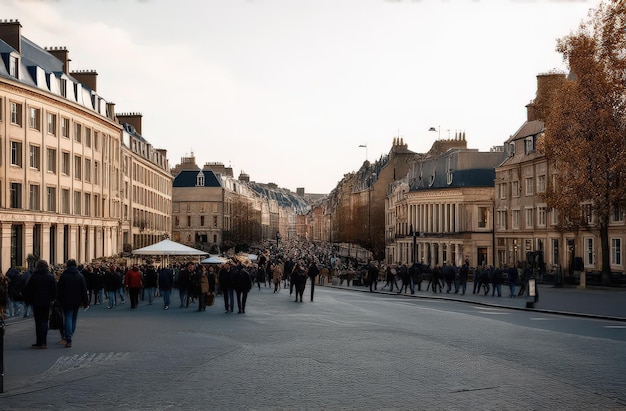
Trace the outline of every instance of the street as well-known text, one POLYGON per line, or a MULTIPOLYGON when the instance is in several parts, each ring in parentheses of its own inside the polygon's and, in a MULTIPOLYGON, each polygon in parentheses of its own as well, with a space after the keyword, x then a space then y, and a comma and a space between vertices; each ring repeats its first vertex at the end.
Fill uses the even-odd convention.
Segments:
POLYGON ((270 288, 252 289, 245 314, 224 314, 222 296, 205 312, 197 312, 197 307, 179 309, 177 294, 169 311, 163 311, 160 297, 153 306, 144 302, 134 311, 124 304, 108 311, 105 305, 92 306, 87 312, 80 312, 72 349, 53 344, 60 338, 57 330, 49 331, 48 350, 31 350, 35 324, 32 319, 12 323, 6 330, 4 389, 0 402, 5 410, 61 409, 124 410, 209 409, 336 409, 465 410, 470 409, 519 410, 626 409, 626 349, 626 328, 624 322, 548 314, 433 299, 315 287, 315 302, 308 302, 310 289, 307 284, 304 303, 295 303, 286 289, 274 294, 270 288))

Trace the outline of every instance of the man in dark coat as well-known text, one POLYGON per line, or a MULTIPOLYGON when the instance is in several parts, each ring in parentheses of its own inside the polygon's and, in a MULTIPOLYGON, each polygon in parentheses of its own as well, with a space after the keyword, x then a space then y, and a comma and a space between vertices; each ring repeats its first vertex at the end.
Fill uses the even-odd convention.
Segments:
POLYGON ((227 262, 220 270, 218 274, 219 284, 223 295, 225 307, 225 313, 232 313, 234 309, 234 295, 232 274, 231 263, 227 262))
POLYGON ((65 331, 64 336, 65 346, 68 348, 72 346, 72 338, 76 330, 78 310, 81 306, 86 309, 89 307, 89 298, 85 278, 78 269, 75 259, 69 259, 66 264, 66 268, 61 275, 57 286, 58 290, 58 298, 63 308, 65 321, 65 331))
POLYGON ((308 269, 307 274, 310 279, 311 290, 311 294, 310 298, 312 303, 314 296, 314 292, 315 280, 319 273, 320 272, 315 261, 312 261, 309 266, 308 269))
POLYGON ((239 314, 245 313, 245 308, 248 294, 252 286, 251 276, 250 275, 246 268, 239 264, 233 271, 232 280, 233 278, 233 286, 236 294, 238 310, 239 314))
POLYGON ((158 283, 159 291, 163 298, 164 306, 164 310, 168 310, 170 303, 170 298, 173 285, 174 281, 173 275, 173 271, 169 266, 161 269, 159 273, 158 283))
POLYGON ((32 306, 35 320, 36 330, 36 343, 32 344, 32 348, 41 349, 47 349, 47 343, 48 323, 50 306, 57 296, 57 285, 54 276, 50 273, 47 261, 43 260, 39 260, 35 265, 35 269, 28 281, 25 288, 25 299, 28 304, 32 306))
POLYGON ((195 271, 195 267, 193 262, 189 262, 185 268, 181 269, 177 277, 177 284, 179 292, 180 300, 180 308, 188 308, 189 304, 189 290, 191 286, 191 273, 195 271))
POLYGON ((295 302, 298 302, 298 297, 300 302, 302 302, 303 294, 306 286, 306 282, 307 276, 302 262, 297 262, 294 266, 293 270, 291 274, 291 282, 294 288, 296 293, 295 302))

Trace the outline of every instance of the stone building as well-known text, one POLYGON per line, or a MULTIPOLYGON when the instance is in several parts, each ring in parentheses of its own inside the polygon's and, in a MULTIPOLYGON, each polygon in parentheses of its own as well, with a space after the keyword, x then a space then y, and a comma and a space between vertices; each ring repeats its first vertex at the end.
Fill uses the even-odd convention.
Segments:
POLYGON ((404 179, 397 182, 391 187, 386 202, 387 223, 386 230, 387 245, 385 258, 387 263, 404 263, 421 262, 433 266, 451 263, 460 266, 465 258, 473 265, 493 264, 494 240, 493 216, 495 167, 500 164, 504 155, 501 149, 484 152, 467 148, 465 133, 458 133, 453 139, 439 140, 434 143, 429 152, 418 157, 404 179))
POLYGON ((97 93, 97 73, 91 70, 69 71, 69 51, 61 47, 44 49, 21 35, 21 24, 17 21, 1 21, 0 26, 0 208, 0 269, 4 272, 11 266, 24 266, 29 255, 45 259, 54 264, 73 258, 81 262, 120 253, 124 247, 133 248, 133 242, 145 234, 155 238, 169 234, 171 225, 168 216, 171 205, 171 179, 164 151, 153 149, 137 132, 133 132, 118 120, 113 105, 97 93))
MULTIPOLYGON (((517 264, 526 260, 528 252, 540 252, 548 272, 563 269, 570 274, 574 271, 601 271, 601 256, 600 239, 594 215, 589 212, 588 219, 588 227, 576 233, 561 230, 558 226, 558 210, 547 208, 544 196, 548 186, 555 183, 558 171, 545 157, 541 149, 545 126, 544 121, 550 108, 550 97, 567 79, 565 74, 556 72, 538 74, 536 98, 527 105, 527 119, 517 131, 505 144, 507 158, 496 170, 496 224, 497 262, 501 264, 517 264)), ((611 249, 611 271, 624 272, 624 262, 621 258, 626 230, 623 207, 616 205, 609 224, 609 241, 611 249)), ((585 212, 586 206, 581 203, 581 212, 585 212)))

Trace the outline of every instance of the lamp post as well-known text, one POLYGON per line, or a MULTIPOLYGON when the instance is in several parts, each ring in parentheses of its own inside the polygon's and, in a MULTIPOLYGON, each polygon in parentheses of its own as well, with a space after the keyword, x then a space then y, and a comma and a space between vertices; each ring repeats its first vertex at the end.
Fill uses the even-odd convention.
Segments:
POLYGON ((365 148, 366 155, 365 158, 366 162, 368 159, 368 155, 367 146, 367 142, 366 144, 362 144, 357 147, 361 148, 365 148))
POLYGON ((441 129, 439 125, 437 128, 433 127, 430 127, 428 131, 431 132, 438 132, 438 138, 440 141, 441 137, 440 133, 441 129))

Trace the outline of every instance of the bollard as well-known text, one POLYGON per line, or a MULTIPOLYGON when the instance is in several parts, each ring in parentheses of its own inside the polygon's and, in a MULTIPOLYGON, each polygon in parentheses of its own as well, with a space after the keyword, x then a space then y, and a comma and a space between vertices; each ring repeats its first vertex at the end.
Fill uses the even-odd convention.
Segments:
POLYGON ((534 277, 530 277, 528 280, 526 288, 527 293, 526 296, 526 308, 534 308, 534 304, 538 301, 538 290, 536 284, 536 280, 534 277))

